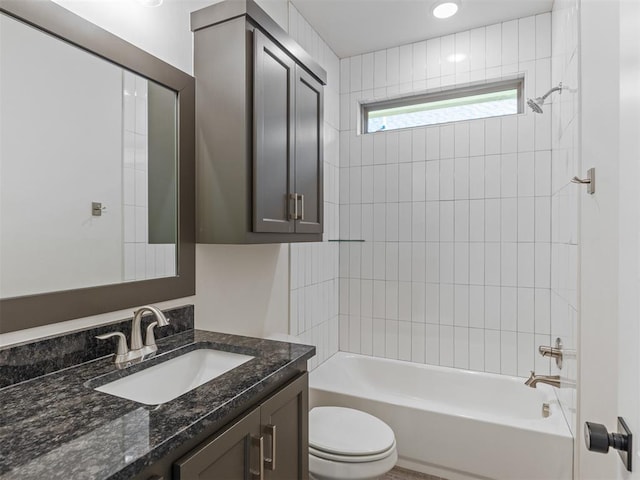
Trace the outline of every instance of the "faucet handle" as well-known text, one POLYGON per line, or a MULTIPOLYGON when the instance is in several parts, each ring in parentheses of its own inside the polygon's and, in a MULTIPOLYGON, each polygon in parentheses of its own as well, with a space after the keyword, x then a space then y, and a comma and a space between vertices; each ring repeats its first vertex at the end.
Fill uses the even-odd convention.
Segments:
POLYGON ((126 355, 128 352, 128 348, 125 335, 120 332, 112 332, 100 335, 97 335, 96 338, 103 340, 113 337, 118 337, 118 341, 116 354, 117 356, 126 355))
POLYGON ((154 334, 154 329, 157 325, 158 327, 158 322, 154 321, 147 326, 146 331, 145 342, 145 346, 148 346, 155 347, 156 345, 154 334))

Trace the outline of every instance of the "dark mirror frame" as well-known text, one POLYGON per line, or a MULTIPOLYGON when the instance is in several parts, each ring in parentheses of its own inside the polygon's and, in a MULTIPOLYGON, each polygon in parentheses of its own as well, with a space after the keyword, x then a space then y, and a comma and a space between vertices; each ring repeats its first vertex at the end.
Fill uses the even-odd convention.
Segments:
POLYGON ((0 11, 14 18, 164 86, 177 93, 178 125, 178 221, 177 276, 24 296, 0 300, 0 334, 128 308, 156 302, 195 295, 195 81, 193 77, 52 2, 39 0, 0 0, 0 11))

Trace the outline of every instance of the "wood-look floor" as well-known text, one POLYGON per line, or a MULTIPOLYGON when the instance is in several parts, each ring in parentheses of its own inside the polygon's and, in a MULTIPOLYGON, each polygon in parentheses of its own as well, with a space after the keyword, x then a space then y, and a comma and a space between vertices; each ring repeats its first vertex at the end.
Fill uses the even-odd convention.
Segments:
POLYGON ((384 475, 381 480, 447 480, 442 478, 422 473, 416 472, 399 467, 394 467, 391 471, 384 475))

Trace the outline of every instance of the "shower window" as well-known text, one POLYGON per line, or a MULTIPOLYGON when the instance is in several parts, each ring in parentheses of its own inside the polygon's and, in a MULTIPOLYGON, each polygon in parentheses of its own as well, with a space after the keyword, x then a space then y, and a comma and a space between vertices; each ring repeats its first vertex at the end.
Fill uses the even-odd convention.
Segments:
POLYGON ((523 109, 523 78, 514 80, 489 83, 478 86, 461 88, 430 94, 406 97, 362 105, 362 133, 367 133, 423 126, 468 120, 478 119, 522 113, 523 109))

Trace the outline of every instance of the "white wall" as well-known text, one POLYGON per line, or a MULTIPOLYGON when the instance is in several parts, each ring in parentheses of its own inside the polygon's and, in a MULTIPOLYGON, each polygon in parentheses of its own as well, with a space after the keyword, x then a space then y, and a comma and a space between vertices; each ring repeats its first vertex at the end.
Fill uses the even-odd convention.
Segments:
MULTIPOLYGON (((584 193, 581 188, 569 182, 574 175, 583 176, 585 171, 580 167, 579 142, 580 123, 579 110, 579 63, 578 42, 579 0, 555 0, 552 14, 552 86, 562 83, 564 88, 561 94, 553 94, 550 98, 552 105, 550 112, 552 120, 552 247, 551 266, 552 270, 551 301, 551 325, 552 341, 560 337, 566 350, 577 350, 577 293, 578 253, 578 196, 584 193)), ((576 433, 576 389, 564 388, 557 392, 566 418, 573 433, 576 433)), ((577 377, 576 357, 567 356, 560 372, 552 361, 552 372, 574 381, 577 377)))
POLYGON ((3 222, 0 231, 0 297, 12 297, 49 291, 85 287, 120 282, 123 274, 121 157, 122 151, 122 70, 90 54, 58 41, 3 14, 0 19, 2 65, 0 99, 3 120, 0 132, 0 213, 3 222), (91 202, 100 202, 109 209, 102 217, 91 216, 91 202))
POLYGON ((358 135, 359 102, 501 79, 518 73, 525 76, 525 98, 539 96, 549 88, 551 63, 551 15, 546 13, 341 60, 341 102, 340 237, 366 240, 362 243, 342 243, 340 249, 340 349, 377 356, 527 377, 530 370, 548 374, 549 363, 537 354, 536 347, 550 342, 550 196, 551 166, 550 113, 536 115, 526 108, 521 115, 358 135), (446 59, 453 53, 466 55, 464 60, 455 64, 446 59))

